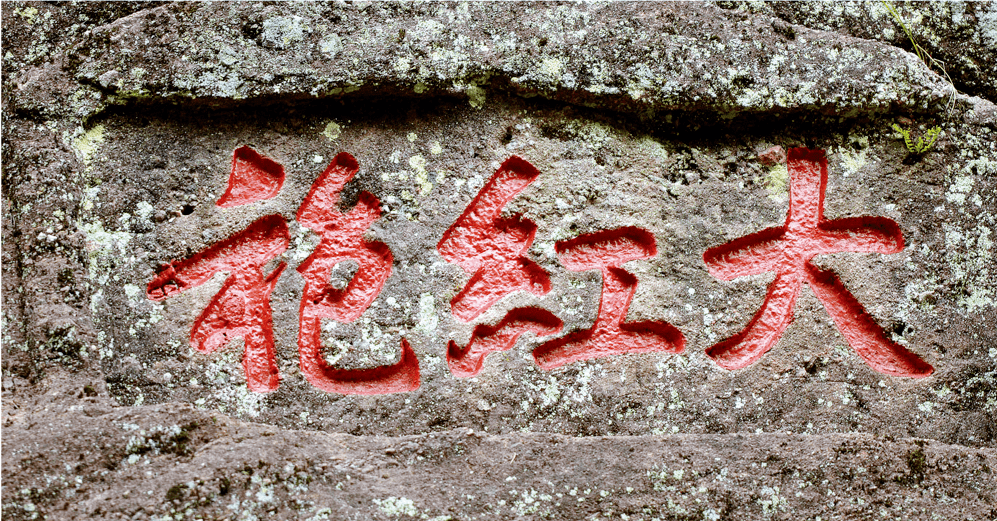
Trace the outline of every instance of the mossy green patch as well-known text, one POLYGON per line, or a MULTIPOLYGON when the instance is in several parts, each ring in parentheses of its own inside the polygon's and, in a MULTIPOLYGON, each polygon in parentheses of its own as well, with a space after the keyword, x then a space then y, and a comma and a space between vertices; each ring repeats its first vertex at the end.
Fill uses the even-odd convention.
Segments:
POLYGON ((764 176, 763 181, 765 187, 770 193, 769 197, 775 200, 781 201, 785 198, 788 191, 789 176, 786 164, 779 164, 769 169, 764 176))
POLYGON ((26 7, 24 8, 19 8, 14 10, 14 13, 18 15, 27 20, 29 24, 33 23, 38 13, 38 9, 34 7, 26 7))
POLYGON ((331 141, 335 141, 341 134, 341 126, 334 121, 330 121, 325 127, 322 133, 324 135, 331 141))
POLYGON ((484 89, 479 86, 475 85, 470 87, 466 90, 469 100, 469 104, 474 108, 479 109, 483 107, 486 99, 486 93, 484 89))

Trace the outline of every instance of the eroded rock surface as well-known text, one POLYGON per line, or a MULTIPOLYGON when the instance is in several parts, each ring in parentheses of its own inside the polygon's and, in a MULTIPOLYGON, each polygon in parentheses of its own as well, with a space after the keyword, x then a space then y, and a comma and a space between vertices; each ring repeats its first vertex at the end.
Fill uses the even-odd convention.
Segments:
POLYGON ((176 404, 141 407, 111 407, 89 399, 68 412, 27 414, 5 429, 5 465, 30 467, 50 479, 41 482, 22 473, 6 478, 5 517, 95 518, 174 517, 211 519, 257 517, 301 519, 495 519, 546 518, 747 519, 863 515, 869 512, 891 519, 927 519, 941 511, 950 518, 983 519, 994 514, 993 468, 997 467, 997 453, 992 449, 962 447, 929 440, 901 440, 857 434, 813 436, 786 433, 707 435, 576 437, 546 433, 516 433, 493 435, 463 428, 425 434, 394 437, 357 437, 346 434, 289 430, 247 423, 176 404))
MULTIPOLYGON (((899 9, 954 82, 912 55, 894 18, 874 4, 500 3, 60 3, 4 2, 3 147, 3 515, 12 519, 215 518, 387 519, 622 518, 639 519, 992 518, 997 408, 997 293, 994 234, 997 223, 997 113, 988 81, 993 61, 991 4, 911 4, 899 9), (785 317, 793 319, 772 349, 742 370, 724 370, 706 352, 743 330, 766 300, 772 271, 724 281, 712 276, 704 252, 787 222, 796 147, 825 151, 828 169, 821 210, 858 238, 870 222, 897 247, 816 256, 813 267, 836 276, 877 332, 932 368, 925 379, 886 375, 865 364, 807 284, 785 317), (534 349, 565 334, 575 338, 635 323, 674 327, 668 350, 549 363, 533 358, 534 349), (209 353, 192 348, 192 337, 228 326, 201 316, 225 284, 255 296, 225 305, 272 331, 272 366, 243 364, 243 339, 209 353), (503 167, 522 180, 460 249, 440 244, 469 206, 503 167), (261 222, 286 223, 259 236, 267 254, 206 276, 189 272, 211 248, 261 222), (370 304, 316 319, 321 352, 301 369, 302 313, 316 316, 355 278, 371 285, 370 304), (447 357, 510 316, 533 325, 509 347, 457 371, 447 357), (496 276, 526 270, 530 283, 454 313, 450 302, 464 297, 479 263, 490 263, 496 276), (419 375, 392 386, 316 386, 322 374, 414 363, 419 375), (358 277, 358 262, 339 262, 325 290, 306 266, 329 251, 374 254, 382 268, 358 277), (636 283, 632 299, 608 323, 599 311, 603 291, 619 302, 636 283), (323 225, 363 221, 342 244, 323 225), (348 180, 335 198, 315 188, 339 178, 348 180), (585 257, 594 244, 616 252, 603 259, 585 257), (347 389, 408 391, 376 395, 341 394, 347 389), (503 232, 506 251, 489 241, 503 232), (954 58, 963 34, 965 60, 954 58)), ((266 352, 266 338, 254 338, 249 351, 266 352)))
POLYGON ((991 2, 932 2, 915 5, 892 4, 904 26, 899 25, 887 6, 879 2, 790 3, 784 2, 749 3, 744 2, 719 2, 721 7, 772 15, 792 24, 799 24, 813 29, 840 32, 856 37, 884 42, 914 52, 914 41, 933 59, 932 66, 939 73, 947 72, 958 88, 967 93, 987 98, 992 101, 997 100, 997 90, 992 79, 997 73, 997 7, 991 2))

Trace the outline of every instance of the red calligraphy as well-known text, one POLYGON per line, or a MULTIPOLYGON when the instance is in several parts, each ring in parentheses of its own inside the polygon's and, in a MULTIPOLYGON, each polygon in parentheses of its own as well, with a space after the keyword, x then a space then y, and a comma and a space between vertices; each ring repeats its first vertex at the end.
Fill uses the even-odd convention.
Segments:
POLYGON ((282 263, 268 275, 264 276, 263 269, 266 263, 287 249, 289 242, 288 226, 280 215, 270 215, 257 220, 241 232, 198 253, 186 260, 167 264, 148 285, 147 296, 153 300, 160 301, 205 283, 217 272, 230 272, 222 287, 195 322, 191 334, 191 346, 202 352, 210 353, 223 347, 238 337, 244 337, 245 343, 243 362, 248 387, 255 392, 268 392, 277 389, 279 378, 275 357, 272 327, 272 315, 269 298, 279 277, 286 265, 282 263))
POLYGON ((380 394, 409 391, 418 388, 420 381, 418 361, 407 341, 402 338, 402 353, 398 363, 388 366, 357 370, 331 368, 321 355, 321 319, 325 318, 345 322, 353 322, 367 309, 379 293, 391 272, 393 256, 385 243, 364 240, 363 234, 380 216, 380 201, 366 190, 360 194, 357 205, 345 214, 339 211, 340 192, 359 170, 358 162, 346 152, 338 154, 316 181, 298 211, 297 218, 299 223, 321 235, 321 241, 314 251, 297 269, 306 281, 300 308, 299 349, 300 367, 307 380, 314 386, 325 391, 346 394, 380 394), (337 289, 329 284, 330 271, 338 262, 355 260, 360 266, 344 290, 337 289))
POLYGON ((520 336, 527 332, 532 332, 539 336, 547 336, 560 332, 563 322, 547 310, 532 307, 512 309, 496 326, 479 325, 475 328, 471 339, 467 346, 462 349, 453 339, 448 343, 447 362, 452 374, 464 378, 476 376, 482 369, 485 357, 492 352, 509 350, 513 347, 520 336))
POLYGON ((684 350, 685 340, 681 332, 669 323, 660 321, 624 322, 637 285, 637 277, 619 267, 627 261, 654 257, 657 252, 653 234, 638 228, 627 227, 583 235, 571 240, 556 243, 555 248, 560 260, 569 270, 578 272, 597 269, 602 271, 603 287, 598 314, 592 329, 575 332, 543 344, 534 350, 533 354, 537 364, 547 370, 577 361, 628 353, 665 352, 680 353, 684 350))
POLYGON ((834 273, 817 268, 811 261, 815 255, 842 252, 872 252, 892 254, 903 250, 903 236, 897 224, 890 219, 882 217, 862 217, 827 220, 822 216, 827 180, 827 163, 824 151, 793 147, 788 154, 788 167, 791 181, 789 209, 785 226, 766 229, 707 250, 703 257, 710 273, 719 279, 728 280, 743 276, 774 271, 776 275, 762 306, 742 332, 711 347, 706 353, 720 366, 730 370, 741 369, 755 362, 778 341, 792 320, 795 301, 803 283, 807 282, 849 344, 868 365, 881 373, 907 377, 924 377, 933 373, 933 368, 916 355, 890 340, 834 273))
POLYGON ((539 296, 550 292, 550 280, 545 270, 524 255, 533 243, 537 228, 534 222, 517 215, 506 218, 501 217, 503 208, 517 195, 537 178, 540 173, 530 163, 514 155, 503 163, 458 219, 445 233, 437 246, 437 250, 445 260, 460 265, 471 277, 470 281, 450 302, 454 316, 469 323, 504 296, 519 290, 525 290, 539 296))
MULTIPOLYGON (((302 372, 312 385, 325 391, 346 394, 378 394, 413 390, 419 386, 418 360, 405 338, 401 340, 402 350, 399 362, 389 366, 350 370, 331 368, 321 356, 320 328, 323 317, 345 322, 354 321, 368 308, 381 289, 391 270, 392 255, 384 243, 366 241, 362 234, 380 215, 379 201, 370 193, 362 192, 357 207, 345 214, 338 211, 339 193, 359 169, 353 156, 343 153, 336 157, 315 183, 296 215, 301 224, 319 233, 322 238, 315 251, 298 268, 306 282, 300 313, 299 352, 302 372), (360 268, 343 291, 329 285, 330 270, 344 259, 358 261, 360 268)), ((243 360, 249 389, 266 393, 277 388, 279 379, 275 358, 269 297, 284 267, 284 263, 264 278, 262 270, 267 261, 286 250, 289 243, 289 233, 285 219, 277 214, 257 220, 244 231, 185 260, 167 265, 149 285, 147 294, 150 299, 161 300, 203 283, 219 270, 232 273, 193 326, 191 345, 203 352, 218 350, 236 337, 244 336, 246 345, 243 360)), ((270 198, 278 193, 284 181, 284 171, 281 165, 245 146, 235 150, 228 189, 216 204, 223 207, 236 206, 270 198)))
POLYGON ((263 156, 248 146, 244 146, 236 149, 233 153, 232 167, 226 191, 215 204, 220 207, 232 207, 272 198, 278 194, 282 187, 285 177, 284 169, 280 164, 269 158, 263 156))

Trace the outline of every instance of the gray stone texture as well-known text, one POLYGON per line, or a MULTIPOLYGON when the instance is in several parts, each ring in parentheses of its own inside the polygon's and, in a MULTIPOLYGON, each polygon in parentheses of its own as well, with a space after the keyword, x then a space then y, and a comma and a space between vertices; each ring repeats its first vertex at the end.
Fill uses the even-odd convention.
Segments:
MULTIPOLYGON (((162 3, 3 3, 3 517, 13 519, 927 519, 997 519, 992 470, 997 462, 997 247, 997 94, 993 89, 997 11, 993 3, 922 3, 897 5, 913 35, 946 68, 929 67, 913 54, 906 35, 880 3, 162 3), (809 288, 802 291, 783 339, 755 365, 733 372, 718 368, 704 350, 741 330, 762 304, 772 273, 723 282, 708 274, 702 256, 711 247, 785 221, 788 198, 786 164, 766 165, 757 156, 774 145, 823 149, 829 158, 826 217, 885 216, 900 224, 906 248, 894 255, 839 253, 816 258, 820 267, 833 270, 887 334, 934 366, 933 376, 915 380, 878 374, 855 355, 809 288), (298 311, 305 282, 294 268, 312 252, 319 237, 293 221, 298 207, 322 169, 341 150, 356 156, 361 170, 344 190, 342 208, 351 209, 363 189, 380 198, 383 214, 366 236, 387 243, 394 257, 392 274, 372 307, 352 324, 325 323, 326 356, 347 369, 395 362, 401 338, 409 340, 420 362, 421 387, 412 393, 348 397, 314 389, 297 368, 298 311), (511 351, 491 355, 476 378, 454 378, 445 361, 447 341, 467 342, 476 323, 495 324, 513 307, 541 306, 563 319, 565 332, 590 328, 599 309, 600 273, 569 271, 554 256, 554 242, 625 225, 653 232, 658 254, 623 266, 640 280, 627 320, 665 320, 685 334, 685 352, 615 356, 542 371, 530 354, 544 339, 526 334, 511 351), (159 303, 146 299, 144 290, 161 265, 199 252, 271 213, 288 219, 292 246, 278 259, 289 263, 271 298, 281 387, 265 396, 246 389, 241 341, 210 355, 190 348, 190 328, 224 278, 159 303), (535 221, 539 230, 528 256, 550 273, 553 289, 543 298, 522 292, 507 297, 470 325, 453 318, 448 304, 469 276, 437 254, 436 244, 501 162, 515 154, 533 163, 541 176, 505 208, 535 221), (231 209, 214 205, 226 188, 233 150, 246 144, 285 166, 288 178, 276 198, 231 209), (942 135, 926 154, 908 152, 894 122, 918 137, 937 125, 942 135)), ((345 265, 333 277, 345 284, 355 268, 345 265)))

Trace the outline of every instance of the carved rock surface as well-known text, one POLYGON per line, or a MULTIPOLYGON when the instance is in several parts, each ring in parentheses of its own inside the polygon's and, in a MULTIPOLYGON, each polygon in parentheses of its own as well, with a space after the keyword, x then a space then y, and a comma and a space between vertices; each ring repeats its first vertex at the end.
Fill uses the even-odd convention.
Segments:
POLYGON ((872 3, 249 3, 3 3, 3 517, 14 519, 516 519, 687 519, 994 519, 997 429, 997 110, 992 89, 994 8, 990 3, 904 4, 897 11, 954 82, 920 60, 889 13, 872 3), (793 242, 790 197, 805 201, 821 232, 805 234, 814 253, 790 300, 766 297, 780 289, 769 245, 793 242), (782 334, 762 353, 724 369, 708 353, 757 322, 782 334), (850 347, 856 333, 897 347, 914 370, 879 373, 850 347), (828 174, 803 184, 775 146, 794 156, 823 150, 828 174), (543 345, 559 346, 565 338, 583 346, 543 366, 543 345), (769 302, 790 302, 776 319, 759 319, 769 302))

